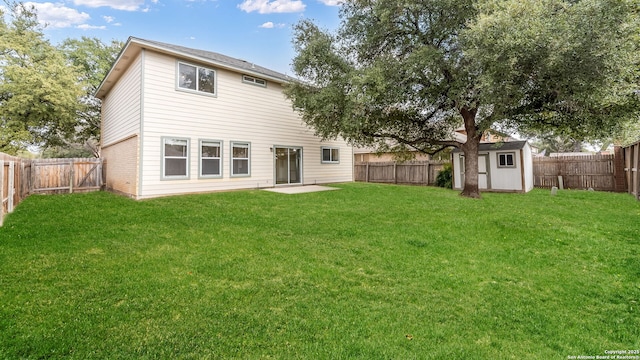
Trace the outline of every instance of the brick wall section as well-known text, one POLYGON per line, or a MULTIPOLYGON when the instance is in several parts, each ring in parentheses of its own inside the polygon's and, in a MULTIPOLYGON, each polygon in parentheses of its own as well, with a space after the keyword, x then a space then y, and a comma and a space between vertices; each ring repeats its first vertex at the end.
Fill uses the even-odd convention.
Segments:
POLYGON ((616 192, 626 192, 627 190, 626 177, 624 167, 625 169, 624 158, 624 152, 623 148, 619 146, 614 146, 614 184, 616 192))
POLYGON ((102 148, 101 155, 105 160, 106 184, 106 189, 112 191, 136 198, 138 194, 138 160, 139 156, 138 139, 136 135, 120 142, 102 148))

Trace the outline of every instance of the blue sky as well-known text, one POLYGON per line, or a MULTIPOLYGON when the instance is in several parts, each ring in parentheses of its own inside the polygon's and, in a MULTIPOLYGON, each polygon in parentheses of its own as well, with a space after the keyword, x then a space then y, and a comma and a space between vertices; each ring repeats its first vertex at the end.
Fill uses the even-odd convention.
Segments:
POLYGON ((302 19, 312 19, 323 29, 334 30, 339 24, 338 16, 340 0, 54 0, 50 1, 23 1, 28 5, 32 5, 36 8, 40 21, 47 24, 44 32, 54 45, 67 38, 96 37, 107 43, 114 39, 124 41, 131 36, 213 51, 252 62, 283 73, 292 74, 290 65, 294 54, 292 43, 292 26, 302 19))

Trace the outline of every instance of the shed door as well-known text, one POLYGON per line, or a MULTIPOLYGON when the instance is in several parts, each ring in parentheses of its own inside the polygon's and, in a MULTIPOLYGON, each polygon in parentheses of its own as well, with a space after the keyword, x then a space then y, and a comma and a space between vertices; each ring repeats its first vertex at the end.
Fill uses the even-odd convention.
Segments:
POLYGON ((478 158, 478 183, 479 189, 490 189, 489 182, 489 177, 488 154, 480 154, 478 158))
MULTIPOLYGON (((489 158, 488 154, 479 154, 478 159, 478 185, 479 189, 491 189, 490 177, 489 168, 490 170, 489 162, 489 158)), ((461 187, 464 187, 464 183, 465 179, 464 176, 465 168, 464 159, 464 155, 460 155, 461 181, 461 187)))

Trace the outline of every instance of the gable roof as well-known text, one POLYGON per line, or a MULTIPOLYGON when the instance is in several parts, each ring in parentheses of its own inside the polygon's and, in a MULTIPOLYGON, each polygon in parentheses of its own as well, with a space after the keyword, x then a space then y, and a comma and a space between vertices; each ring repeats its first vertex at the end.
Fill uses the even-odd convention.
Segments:
MULTIPOLYGON (((487 143, 479 143, 479 151, 489 151, 493 150, 500 151, 519 150, 523 148, 527 143, 527 141, 511 141, 507 142, 487 143)), ((453 153, 462 152, 462 149, 456 148, 453 153)))
POLYGON ((280 73, 244 60, 235 58, 211 51, 202 50, 171 44, 150 40, 133 37, 129 38, 109 71, 96 91, 95 96, 102 99, 110 90, 137 55, 141 50, 146 49, 184 59, 225 69, 244 74, 258 77, 281 84, 286 83, 292 80, 288 75, 280 73))

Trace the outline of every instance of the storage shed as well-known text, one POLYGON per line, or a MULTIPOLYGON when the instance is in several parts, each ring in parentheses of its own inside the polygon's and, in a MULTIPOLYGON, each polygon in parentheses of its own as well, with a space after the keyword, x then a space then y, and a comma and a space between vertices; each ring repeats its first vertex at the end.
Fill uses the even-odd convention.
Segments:
MULTIPOLYGON (((498 192, 527 192, 533 189, 533 164, 531 147, 527 141, 514 141, 510 142, 488 143, 480 143, 479 150, 478 169, 479 173, 478 183, 480 190, 498 192)), ((457 149, 452 152, 453 189, 461 190, 464 185, 464 154, 461 150, 457 149)))

